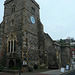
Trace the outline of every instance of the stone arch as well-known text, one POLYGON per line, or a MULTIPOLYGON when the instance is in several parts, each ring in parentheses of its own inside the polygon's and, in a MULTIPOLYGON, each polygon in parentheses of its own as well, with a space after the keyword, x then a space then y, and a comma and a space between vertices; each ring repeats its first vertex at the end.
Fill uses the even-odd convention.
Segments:
POLYGON ((15 34, 11 33, 8 35, 7 43, 9 40, 13 40, 13 39, 17 41, 17 38, 15 34))

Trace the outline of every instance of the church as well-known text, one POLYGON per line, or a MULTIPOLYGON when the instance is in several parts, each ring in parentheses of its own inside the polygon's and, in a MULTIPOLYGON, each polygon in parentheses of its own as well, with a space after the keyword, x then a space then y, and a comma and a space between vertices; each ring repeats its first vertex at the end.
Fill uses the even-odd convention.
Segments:
POLYGON ((0 63, 1 67, 3 64, 3 67, 7 67, 9 69, 15 66, 17 67, 21 67, 20 66, 24 68, 25 67, 27 68, 29 66, 33 66, 35 69, 35 64, 37 67, 37 68, 41 65, 43 64, 49 67, 50 68, 52 68, 53 64, 56 68, 59 68, 61 65, 61 50, 60 45, 55 43, 49 35, 44 32, 43 25, 40 20, 40 15, 39 11, 40 7, 39 6, 35 0, 6 0, 4 3, 4 15, 3 20, 0 25, 0 63), (57 49, 54 48, 58 47, 57 48, 57 49))

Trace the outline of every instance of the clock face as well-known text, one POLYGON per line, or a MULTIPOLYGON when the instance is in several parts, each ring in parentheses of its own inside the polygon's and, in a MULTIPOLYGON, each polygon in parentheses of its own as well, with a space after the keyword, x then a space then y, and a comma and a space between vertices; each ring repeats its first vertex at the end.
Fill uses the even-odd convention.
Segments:
POLYGON ((31 17, 31 21, 34 25, 35 23, 35 19, 32 15, 31 17))

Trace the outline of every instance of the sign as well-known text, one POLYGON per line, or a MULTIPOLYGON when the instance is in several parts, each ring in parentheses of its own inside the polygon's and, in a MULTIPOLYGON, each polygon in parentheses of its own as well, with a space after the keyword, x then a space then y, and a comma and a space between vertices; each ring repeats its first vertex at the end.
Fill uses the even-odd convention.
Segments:
POLYGON ((25 60, 24 62, 23 60, 23 65, 27 65, 27 60, 25 60))
POLYGON ((69 65, 66 65, 66 70, 69 70, 69 65))
POLYGON ((61 68, 61 72, 64 72, 65 70, 65 68, 61 68))

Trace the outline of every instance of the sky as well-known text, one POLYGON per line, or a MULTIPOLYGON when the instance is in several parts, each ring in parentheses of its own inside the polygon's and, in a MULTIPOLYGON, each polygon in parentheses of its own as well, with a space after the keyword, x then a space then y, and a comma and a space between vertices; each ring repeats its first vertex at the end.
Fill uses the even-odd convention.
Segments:
MULTIPOLYGON (((40 8, 40 19, 44 27, 44 32, 49 34, 53 40, 66 39, 68 37, 75 38, 75 0, 34 0, 39 4, 40 8)), ((4 8, 3 5, 5 0, 0 0, 0 24, 3 19, 4 12, 4 8)))

